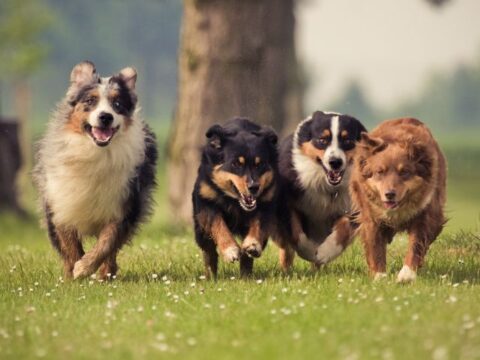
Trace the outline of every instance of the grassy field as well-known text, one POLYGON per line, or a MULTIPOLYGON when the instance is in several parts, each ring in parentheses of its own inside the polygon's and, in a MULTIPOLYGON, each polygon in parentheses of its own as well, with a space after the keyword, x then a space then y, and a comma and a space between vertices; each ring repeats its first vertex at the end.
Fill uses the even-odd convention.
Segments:
POLYGON ((271 245, 255 265, 253 279, 238 279, 238 265, 221 265, 218 282, 205 280, 202 275, 202 262, 190 231, 173 230, 168 224, 164 203, 166 186, 162 175, 157 196, 159 205, 153 220, 119 256, 120 273, 115 281, 104 283, 91 279, 74 282, 62 281, 60 262, 48 242, 46 234, 35 220, 24 222, 7 215, 0 216, 0 359, 45 358, 52 359, 119 358, 126 359, 168 357, 182 359, 295 358, 390 359, 424 358, 429 359, 480 359, 480 239, 478 231, 480 200, 478 185, 479 174, 474 166, 480 155, 478 147, 462 148, 447 146, 450 168, 448 212, 451 220, 444 233, 433 246, 415 284, 398 286, 394 281, 395 272, 400 269, 406 245, 405 237, 399 237, 389 248, 389 279, 374 284, 368 277, 362 250, 358 241, 338 260, 316 273, 306 263, 298 259, 291 274, 282 274, 277 265, 275 245, 271 245))

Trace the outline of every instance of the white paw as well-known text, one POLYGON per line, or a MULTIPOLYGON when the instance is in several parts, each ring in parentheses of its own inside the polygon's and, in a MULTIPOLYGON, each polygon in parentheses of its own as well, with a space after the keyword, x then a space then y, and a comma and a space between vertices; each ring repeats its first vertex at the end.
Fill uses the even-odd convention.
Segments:
POLYGON ((373 280, 376 281, 380 281, 387 278, 387 274, 384 272, 376 272, 374 275, 374 276, 373 280))
POLYGON ((240 250, 238 246, 230 246, 222 252, 223 257, 226 262, 232 262, 239 261, 240 257, 240 250))
POLYGON ((400 283, 404 283, 411 282, 415 281, 416 277, 416 272, 407 265, 404 265, 400 271, 397 276, 397 282, 400 283))
POLYGON ((343 246, 338 244, 336 237, 336 232, 331 233, 317 249, 316 252, 316 263, 321 264, 325 264, 333 260, 337 257, 343 252, 344 248, 343 246))
POLYGON ((90 275, 96 271, 90 267, 81 259, 76 262, 73 269, 73 278, 75 279, 89 276, 90 275))
POLYGON ((251 238, 247 237, 242 245, 242 249, 249 257, 256 258, 261 256, 262 252, 262 247, 258 240, 254 238, 251 238))

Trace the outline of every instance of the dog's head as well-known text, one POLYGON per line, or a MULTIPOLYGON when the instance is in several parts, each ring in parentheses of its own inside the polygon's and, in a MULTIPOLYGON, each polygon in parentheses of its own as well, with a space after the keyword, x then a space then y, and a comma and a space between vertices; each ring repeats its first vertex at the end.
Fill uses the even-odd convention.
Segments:
POLYGON ((345 173, 353 162, 353 151, 356 145, 356 142, 360 140, 361 133, 367 131, 360 121, 353 117, 336 113, 323 112, 317 111, 309 118, 304 121, 298 126, 294 135, 294 145, 299 153, 311 160, 310 163, 314 163, 325 176, 328 184, 334 187, 338 186, 342 183, 345 173))
POLYGON ((381 138, 372 137, 367 134, 362 134, 362 140, 360 144, 359 164, 361 175, 365 180, 369 195, 373 193, 373 198, 377 205, 387 210, 399 209, 404 205, 416 200, 426 188, 428 181, 432 175, 432 164, 433 160, 430 152, 425 144, 412 140, 396 143, 387 143, 381 138))
POLYGON ((90 138, 98 146, 103 147, 109 145, 117 132, 126 130, 132 123, 132 116, 135 110, 137 99, 135 92, 135 86, 137 74, 134 68, 130 67, 125 68, 117 74, 110 77, 100 77, 97 73, 93 63, 86 61, 75 66, 72 71, 70 77, 71 84, 67 92, 67 100, 72 109, 67 122, 67 129, 90 138))
POLYGON ((215 124, 206 131, 207 143, 204 153, 210 165, 211 178, 216 187, 227 196, 237 200, 242 209, 246 211, 254 211, 257 206, 257 199, 271 200, 274 189, 274 180, 276 171, 277 153, 277 136, 273 130, 265 127, 261 127, 246 119, 235 119, 228 122, 223 126, 215 124))

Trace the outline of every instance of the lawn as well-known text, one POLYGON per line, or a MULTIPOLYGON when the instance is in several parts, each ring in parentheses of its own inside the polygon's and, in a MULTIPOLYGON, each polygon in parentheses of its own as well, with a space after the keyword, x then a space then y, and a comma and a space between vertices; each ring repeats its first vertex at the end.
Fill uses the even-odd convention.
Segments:
POLYGON ((270 245, 263 257, 256 261, 253 279, 238 279, 238 265, 221 264, 218 282, 205 280, 202 275, 203 266, 191 232, 173 229, 167 222, 164 176, 160 175, 161 185, 157 195, 159 205, 152 222, 144 227, 131 246, 124 248, 119 257, 120 272, 113 282, 100 282, 93 279, 72 282, 62 280, 60 262, 48 242, 45 231, 40 229, 36 220, 23 222, 9 215, 0 216, 0 359, 45 358, 52 359, 119 358, 126 359, 168 357, 182 359, 297 358, 388 359, 425 358, 430 359, 480 359, 480 239, 478 231, 480 195, 478 189, 479 174, 474 165, 480 155, 478 148, 460 150, 447 148, 451 173, 449 191, 449 226, 433 246, 415 284, 399 285, 395 283, 395 272, 400 269, 406 245, 405 237, 399 236, 389 248, 389 278, 375 283, 368 278, 361 246, 358 240, 342 257, 325 268, 315 272, 303 261, 297 260, 291 273, 283 274, 277 266, 275 245, 270 245))

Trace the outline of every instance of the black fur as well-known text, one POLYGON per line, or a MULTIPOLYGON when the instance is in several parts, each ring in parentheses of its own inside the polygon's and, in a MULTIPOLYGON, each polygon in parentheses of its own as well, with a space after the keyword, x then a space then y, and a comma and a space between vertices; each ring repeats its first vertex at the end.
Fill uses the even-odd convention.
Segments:
MULTIPOLYGON (((206 132, 207 142, 202 151, 201 163, 198 170, 198 174, 192 195, 194 226, 196 242, 203 251, 205 264, 209 272, 216 277, 218 257, 216 246, 208 229, 218 215, 225 221, 232 235, 244 238, 249 230, 249 224, 252 219, 259 219, 263 231, 269 231, 273 223, 276 200, 277 154, 277 136, 273 130, 260 126, 245 118, 236 118, 226 122, 223 126, 214 125, 206 132), (223 189, 211 179, 215 166, 221 166, 221 170, 238 176, 243 176, 253 183, 269 170, 273 173, 273 181, 256 197, 258 206, 252 211, 246 211, 240 205, 238 199, 227 195, 223 189), (202 183, 207 184, 214 194, 213 198, 206 198, 201 194, 200 189, 202 183), (245 164, 239 167, 235 162, 239 156, 245 157, 245 164), (270 199, 262 199, 270 191, 274 191, 274 196, 270 199), (262 163, 255 166, 254 160, 257 156, 263 159, 262 163)), ((253 264, 253 259, 243 252, 240 257, 242 274, 250 274, 253 264)), ((261 246, 266 246, 266 241, 261 246)))

